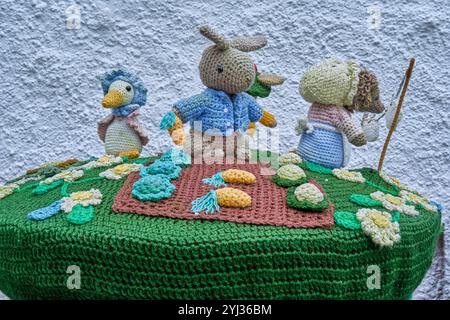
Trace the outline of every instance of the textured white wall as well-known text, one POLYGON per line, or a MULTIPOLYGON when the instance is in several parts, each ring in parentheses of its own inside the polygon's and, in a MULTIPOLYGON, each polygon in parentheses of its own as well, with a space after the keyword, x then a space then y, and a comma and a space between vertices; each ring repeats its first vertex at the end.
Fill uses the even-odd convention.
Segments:
MULTIPOLYGON (((279 73, 289 78, 283 87, 274 89, 272 95, 261 102, 267 109, 277 115, 281 137, 281 152, 296 146, 298 139, 294 134, 295 119, 307 110, 308 105, 298 94, 298 80, 308 66, 326 57, 355 58, 376 72, 381 82, 381 92, 385 102, 397 88, 410 57, 416 57, 417 63, 405 104, 404 119, 393 138, 385 163, 385 170, 449 207, 449 143, 450 131, 448 102, 450 98, 449 79, 449 5, 447 1, 430 0, 389 1, 273 1, 192 1, 161 0, 153 1, 96 1, 81 4, 81 29, 67 29, 65 9, 76 2, 68 1, 31 1, 1 0, 0 5, 0 91, 2 104, 0 122, 0 183, 19 175, 26 169, 50 160, 72 157, 84 158, 103 153, 103 147, 96 135, 96 122, 108 113, 99 106, 102 95, 97 76, 114 67, 123 66, 139 73, 149 90, 148 104, 142 109, 141 120, 150 134, 151 142, 144 150, 144 155, 163 150, 171 144, 166 134, 158 129, 159 120, 176 100, 202 91, 197 69, 202 49, 210 43, 197 32, 198 25, 209 24, 229 36, 264 34, 268 37, 268 47, 252 54, 260 69, 279 73), (376 18, 374 30, 370 28, 370 9, 374 6, 381 11, 381 21, 376 18)), ((382 131, 380 141, 354 151, 350 165, 355 167, 376 165, 387 129, 382 131)))

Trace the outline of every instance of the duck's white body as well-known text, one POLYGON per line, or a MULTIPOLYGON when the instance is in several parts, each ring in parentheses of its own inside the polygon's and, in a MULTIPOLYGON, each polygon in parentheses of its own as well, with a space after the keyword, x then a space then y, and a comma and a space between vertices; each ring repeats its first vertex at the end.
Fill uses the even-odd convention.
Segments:
POLYGON ((128 123, 126 119, 116 117, 108 127, 106 131, 105 140, 105 150, 107 154, 118 154, 122 152, 136 151, 141 152, 143 146, 141 140, 136 132, 128 123))

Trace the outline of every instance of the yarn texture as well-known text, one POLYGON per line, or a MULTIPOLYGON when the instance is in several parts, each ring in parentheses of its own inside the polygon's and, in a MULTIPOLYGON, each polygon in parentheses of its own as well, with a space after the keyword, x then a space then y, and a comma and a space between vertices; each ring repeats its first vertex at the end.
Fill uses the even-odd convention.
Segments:
MULTIPOLYGON (((431 263, 441 226, 441 213, 418 208, 419 216, 391 213, 392 222, 399 222, 401 240, 390 246, 379 247, 362 229, 351 229, 334 223, 336 216, 330 208, 355 215, 363 206, 348 200, 352 194, 368 195, 379 190, 368 183, 354 183, 336 178, 332 174, 307 170, 306 174, 320 185, 330 202, 328 208, 322 212, 305 212, 283 207, 287 189, 276 186, 268 177, 261 176, 259 165, 243 165, 240 169, 254 173, 257 183, 238 187, 252 197, 252 207, 243 209, 221 207, 219 215, 194 215, 190 210, 190 201, 209 192, 212 187, 201 183, 201 179, 227 169, 225 165, 202 166, 193 164, 182 171, 180 178, 173 181, 177 188, 171 198, 156 202, 140 201, 131 197, 133 183, 139 179, 139 173, 131 173, 126 181, 106 179, 91 180, 89 187, 100 190, 103 196, 90 223, 75 226, 69 223, 63 213, 43 221, 27 220, 27 214, 60 199, 60 191, 55 189, 38 196, 31 193, 34 180, 24 184, 22 192, 15 191, 0 201, 0 290, 13 299, 125 299, 395 299, 408 299, 414 290, 419 285, 431 263), (367 260, 381 269, 383 285, 380 290, 368 290, 367 285, 367 260), (82 290, 67 290, 66 281, 68 264, 79 266, 82 272, 82 290), (255 222, 255 215, 266 224, 255 222), (231 222, 226 217, 240 220, 231 222), (266 201, 269 193, 271 201, 266 201)), ((358 170, 368 182, 389 190, 395 190, 371 169, 358 170)), ((85 172, 84 180, 97 177, 106 168, 93 168, 85 172)), ((75 181, 70 188, 71 193, 88 189, 75 181)))

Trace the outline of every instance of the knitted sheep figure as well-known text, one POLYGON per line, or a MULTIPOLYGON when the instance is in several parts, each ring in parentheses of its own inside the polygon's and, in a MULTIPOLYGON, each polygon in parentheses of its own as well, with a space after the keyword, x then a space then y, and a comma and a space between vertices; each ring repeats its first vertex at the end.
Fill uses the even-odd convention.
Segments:
POLYGON ((301 137, 297 152, 304 160, 312 162, 331 168, 337 168, 346 166, 349 160, 351 150, 349 143, 358 146, 365 145, 368 140, 364 129, 352 122, 351 115, 353 111, 379 113, 383 111, 384 107, 380 100, 379 93, 378 81, 375 75, 369 71, 362 69, 356 61, 343 61, 335 59, 327 59, 309 68, 300 81, 300 95, 307 101, 312 103, 306 119, 300 119, 296 130, 301 137))
POLYGON ((133 158, 139 156, 143 146, 147 144, 149 140, 147 135, 143 130, 138 122, 139 108, 146 103, 147 91, 142 82, 139 78, 124 70, 116 69, 102 76, 101 82, 103 91, 105 96, 102 101, 102 107, 112 109, 111 114, 98 123, 98 133, 100 138, 105 144, 105 150, 107 154, 132 157, 133 158))
POLYGON ((183 124, 189 122, 191 126, 190 137, 184 147, 187 152, 196 155, 209 152, 215 156, 234 155, 238 154, 240 158, 248 159, 248 149, 247 144, 243 138, 251 122, 259 122, 268 127, 276 127, 276 121, 273 115, 263 110, 253 97, 245 92, 251 87, 254 82, 256 75, 253 61, 245 52, 254 51, 266 45, 266 39, 262 37, 251 37, 228 40, 207 26, 200 27, 200 33, 215 43, 204 50, 199 66, 200 77, 203 83, 207 88, 201 93, 179 101, 173 106, 173 110, 164 116, 161 122, 161 129, 167 129, 174 142, 179 145, 185 143, 183 124))

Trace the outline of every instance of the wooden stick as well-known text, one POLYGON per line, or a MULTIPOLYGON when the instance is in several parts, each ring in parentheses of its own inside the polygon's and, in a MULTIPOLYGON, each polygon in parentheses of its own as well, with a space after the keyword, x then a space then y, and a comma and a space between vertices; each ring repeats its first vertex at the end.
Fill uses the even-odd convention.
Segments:
POLYGON ((400 114, 401 109, 406 93, 409 83, 410 78, 411 78, 415 62, 415 58, 410 58, 409 66, 405 74, 405 82, 403 86, 402 90, 397 106, 393 121, 390 128, 384 144, 382 152, 379 160, 378 167, 378 172, 381 173, 382 168, 388 146, 394 131, 397 125, 400 114))

